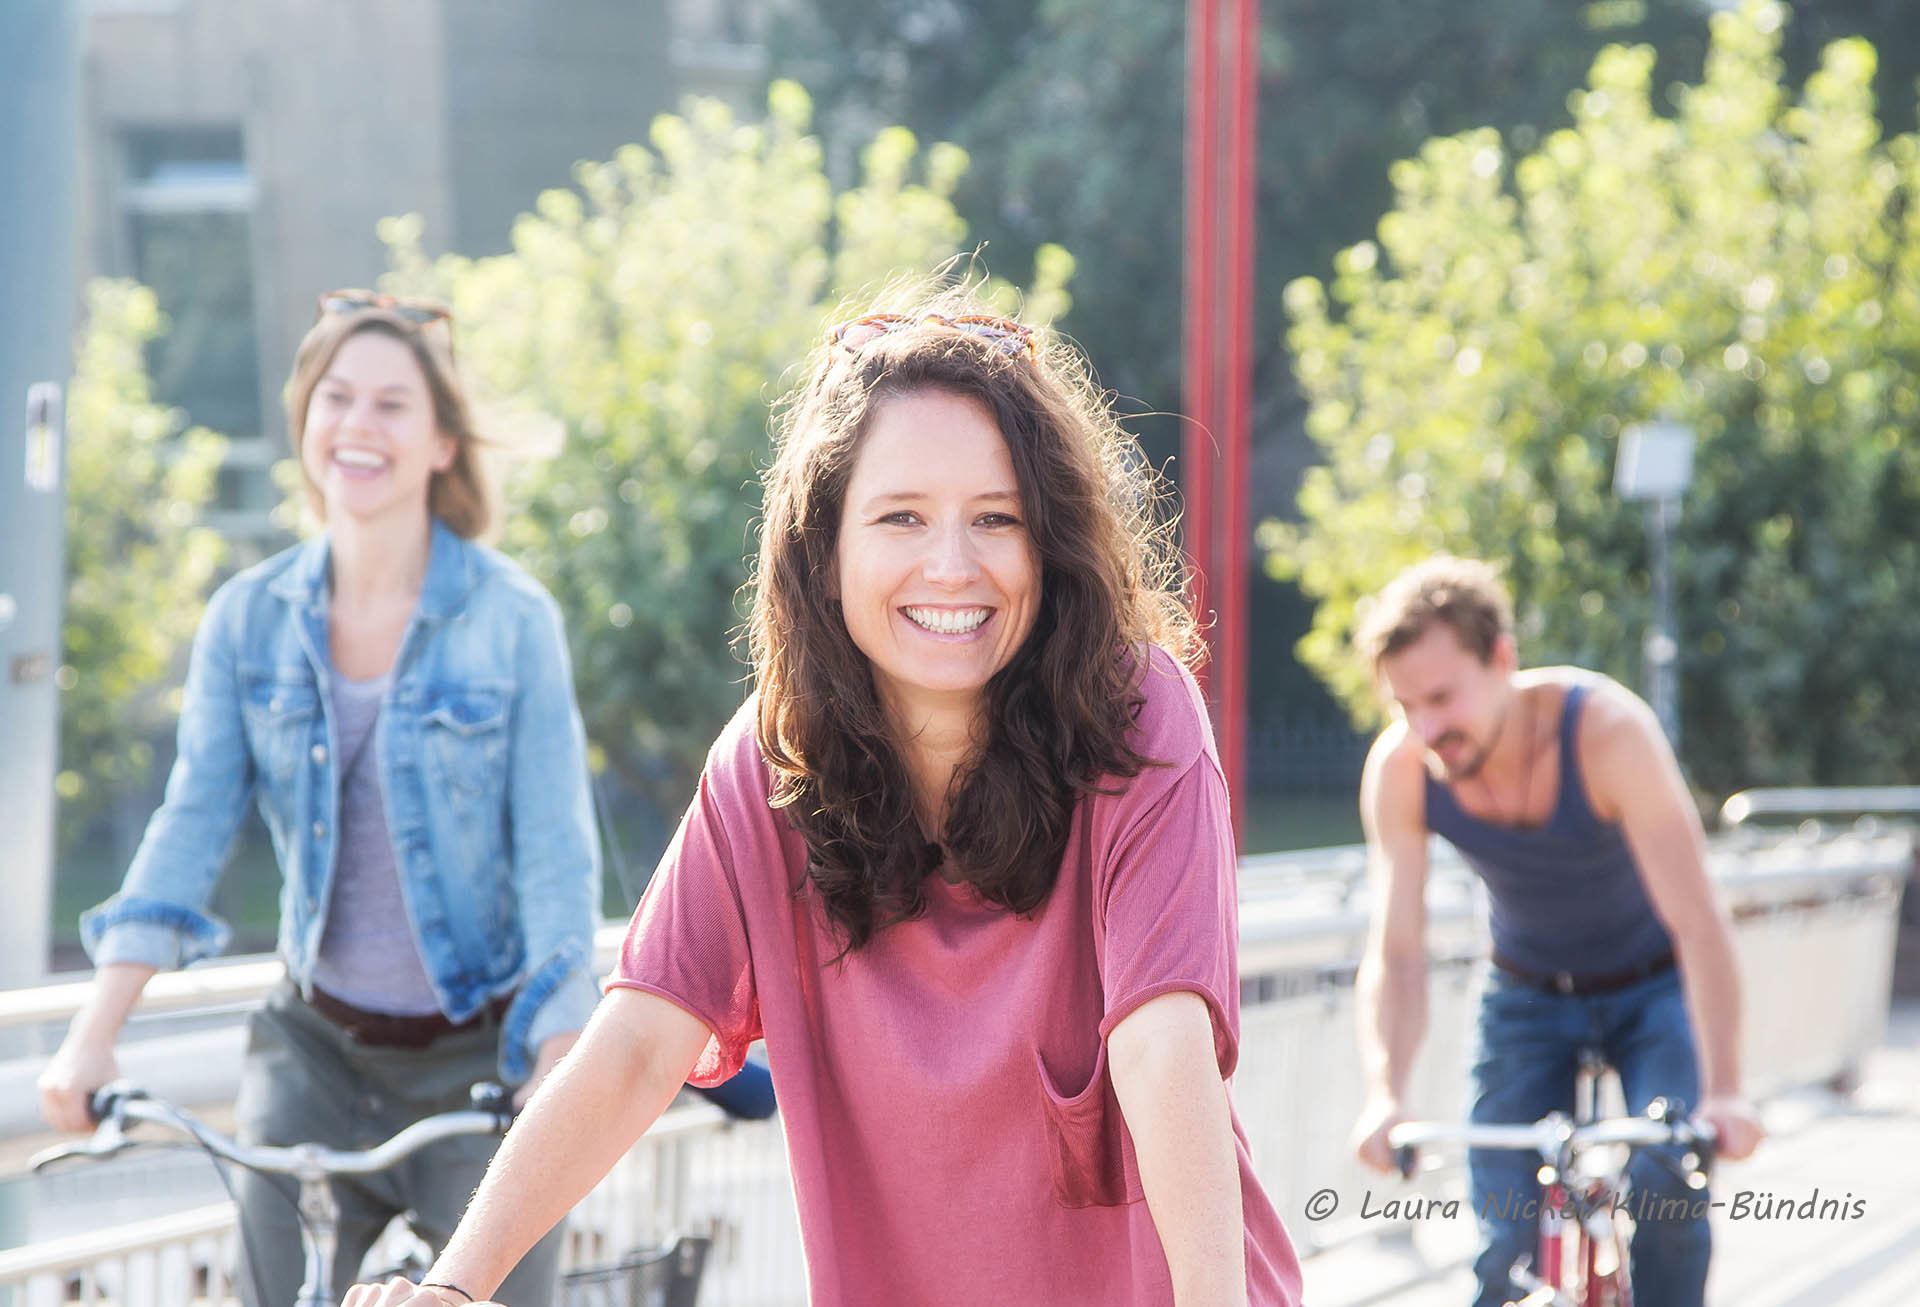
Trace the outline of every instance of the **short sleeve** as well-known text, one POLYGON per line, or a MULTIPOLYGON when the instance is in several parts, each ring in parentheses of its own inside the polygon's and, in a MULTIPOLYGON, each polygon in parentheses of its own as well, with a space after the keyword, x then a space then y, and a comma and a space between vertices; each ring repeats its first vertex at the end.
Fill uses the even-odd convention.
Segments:
POLYGON ((696 1086, 713 1087, 739 1071, 749 1045, 762 1035, 746 920, 714 771, 721 754, 716 750, 673 840, 662 859, 629 926, 607 988, 630 988, 653 993, 683 1008, 707 1025, 712 1036, 687 1079, 696 1086))
POLYGON ((1097 871, 1095 913, 1105 1006, 1100 1032, 1103 1040, 1131 1011, 1161 994, 1183 990, 1196 992, 1206 1001, 1213 1019, 1216 1055, 1222 1077, 1230 1077, 1236 1064, 1238 1036, 1237 881, 1230 809, 1224 780, 1210 753, 1201 752, 1163 789, 1149 768, 1128 787, 1154 790, 1129 819, 1123 820, 1097 871))

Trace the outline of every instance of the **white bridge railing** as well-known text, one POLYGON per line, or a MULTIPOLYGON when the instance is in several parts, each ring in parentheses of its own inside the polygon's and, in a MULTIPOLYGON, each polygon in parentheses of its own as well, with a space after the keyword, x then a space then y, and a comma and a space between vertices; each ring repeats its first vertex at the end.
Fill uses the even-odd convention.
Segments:
MULTIPOLYGON (((1353 1035, 1352 976, 1367 923, 1363 852, 1350 848, 1245 860, 1241 888, 1242 1054, 1233 1092, 1263 1180, 1304 1254, 1353 1234, 1353 1223, 1301 1221, 1306 1197, 1323 1187, 1358 1194, 1369 1182, 1344 1147, 1362 1089, 1353 1035)), ((1714 845, 1712 867, 1733 911, 1749 1013, 1745 1050, 1750 1088, 1759 1095, 1813 1082, 1846 1083, 1884 1033, 1899 895, 1914 858, 1908 833, 1864 823, 1845 833, 1766 835, 1750 830, 1714 845)), ((805 1301, 803 1262, 778 1122, 734 1122, 704 1103, 674 1108, 573 1213, 567 1261, 572 1267, 599 1264, 686 1232, 714 1236, 699 1300, 707 1307, 797 1307, 805 1301)), ((0 1251, 0 1293, 18 1307, 107 1302, 134 1307, 176 1307, 221 1302, 231 1296, 232 1209, 217 1202, 175 1216, 125 1223, 0 1251)), ((1415 1081, 1422 1114, 1442 1116, 1462 1111, 1466 1038, 1484 945, 1483 911, 1473 882, 1438 844, 1430 894, 1430 1039, 1415 1081)), ((194 1011, 247 1005, 275 983, 277 964, 258 962, 156 977, 148 1007, 194 1011)), ((79 993, 74 985, 0 994, 0 1028, 64 1020, 79 993)), ((176 1057, 154 1060, 152 1086, 183 1101, 166 1078, 182 1074, 176 1057)), ((623 928, 609 925, 599 940, 607 961, 623 928)), ((236 1038, 225 1068, 230 1078, 239 1052, 236 1038)), ((21 1101, 0 1086, 0 1103, 21 1101)), ((130 1046, 122 1065, 140 1063, 130 1046)))

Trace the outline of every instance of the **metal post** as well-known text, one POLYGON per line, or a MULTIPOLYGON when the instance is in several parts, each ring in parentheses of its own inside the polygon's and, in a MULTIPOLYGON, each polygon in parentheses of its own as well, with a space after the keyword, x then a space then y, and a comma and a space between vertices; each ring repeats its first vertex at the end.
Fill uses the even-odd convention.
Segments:
MULTIPOLYGON (((1192 601, 1197 619, 1204 625, 1212 620, 1211 593, 1214 550, 1215 376, 1216 359, 1214 302, 1217 286, 1217 190, 1218 0, 1188 0, 1185 168, 1183 402, 1186 418, 1182 462, 1184 544, 1192 569, 1192 601)), ((1201 683, 1206 689, 1212 668, 1203 669, 1201 683)))
POLYGON ((1258 0, 1189 0, 1186 165, 1184 404, 1188 421, 1182 455, 1186 546, 1192 566, 1195 615, 1207 626, 1211 658, 1201 682, 1213 711, 1220 755, 1233 805, 1236 836, 1242 829, 1247 665, 1247 578, 1254 205, 1256 161, 1258 0), (1223 65, 1222 37, 1228 37, 1228 56, 1223 65))
POLYGON ((1643 642, 1646 680, 1653 710, 1677 756, 1680 746, 1679 692, 1677 659, 1678 643, 1672 591, 1670 534, 1680 515, 1679 499, 1669 496, 1653 500, 1648 507, 1650 526, 1654 599, 1654 620, 1643 642))
POLYGON ((1625 500, 1647 502, 1654 608, 1652 623, 1643 640, 1645 694, 1677 755, 1680 742, 1678 671, 1678 646, 1672 589, 1670 538, 1680 516, 1682 495, 1691 481, 1695 434, 1690 426, 1677 422, 1659 421, 1623 427, 1615 468, 1614 489, 1625 500))
POLYGON ((70 337, 73 327, 72 244, 76 216, 74 163, 78 136, 79 7, 75 0, 7 0, 0 7, 0 201, 0 884, 4 884, 7 908, 0 916, 0 989, 36 984, 47 971, 58 710, 55 674, 60 661, 64 588, 63 389, 70 370, 70 337))
POLYGON ((1220 272, 1225 284, 1223 393, 1222 529, 1219 539, 1220 606, 1221 618, 1217 643, 1219 748, 1230 795, 1236 846, 1244 836, 1246 707, 1247 703, 1249 498, 1252 391, 1251 374, 1253 311, 1259 0, 1233 0, 1234 34, 1229 66, 1229 91, 1226 259, 1220 272))

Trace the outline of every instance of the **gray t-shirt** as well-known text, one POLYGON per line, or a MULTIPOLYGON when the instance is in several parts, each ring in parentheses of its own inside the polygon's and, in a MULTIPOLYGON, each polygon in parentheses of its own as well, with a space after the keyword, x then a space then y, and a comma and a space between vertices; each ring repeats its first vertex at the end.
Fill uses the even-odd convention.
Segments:
POLYGON ((414 936, 397 868, 380 785, 375 739, 381 706, 392 679, 391 674, 360 682, 335 674, 331 680, 340 781, 338 858, 313 983, 333 996, 364 1010, 397 1015, 425 1015, 441 1011, 414 936))

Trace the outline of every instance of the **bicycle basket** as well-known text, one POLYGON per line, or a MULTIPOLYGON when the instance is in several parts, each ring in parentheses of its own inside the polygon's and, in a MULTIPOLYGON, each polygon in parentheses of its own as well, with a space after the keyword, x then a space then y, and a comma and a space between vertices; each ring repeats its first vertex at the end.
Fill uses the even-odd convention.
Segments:
POLYGON ((700 1236, 683 1236, 664 1247, 636 1250, 607 1266, 577 1269, 562 1276, 558 1307, 694 1307, 711 1239, 700 1236))

